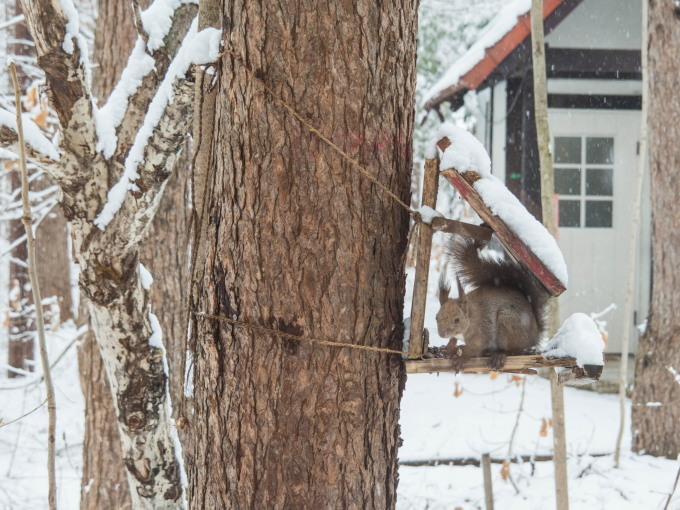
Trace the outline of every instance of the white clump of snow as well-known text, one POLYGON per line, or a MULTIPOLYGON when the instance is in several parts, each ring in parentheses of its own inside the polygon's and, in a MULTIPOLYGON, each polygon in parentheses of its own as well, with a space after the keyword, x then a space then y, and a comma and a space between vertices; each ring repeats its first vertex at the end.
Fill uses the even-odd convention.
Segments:
POLYGON ((444 215, 439 212, 428 206, 421 206, 418 210, 421 216, 422 221, 427 224, 431 224, 433 219, 436 217, 444 217, 444 215))
POLYGON ((152 52, 164 45, 163 40, 170 30, 172 23, 172 18, 177 8, 184 3, 198 3, 194 1, 172 0, 156 0, 145 10, 141 13, 141 17, 143 28, 148 36, 148 42, 147 47, 152 52))
MULTIPOLYGON (((24 138, 27 144, 35 151, 55 161, 60 160, 59 150, 45 137, 40 129, 32 120, 28 114, 24 113, 22 116, 22 123, 24 138)), ((0 108, 0 126, 4 126, 10 129, 16 133, 18 129, 16 121, 16 116, 4 109, 0 108)))
POLYGON ((65 30, 64 40, 62 43, 62 49, 69 54, 73 54, 75 48, 73 42, 75 40, 79 48, 79 60, 85 75, 85 80, 88 84, 91 83, 91 71, 89 61, 88 45, 86 39, 80 32, 80 18, 77 9, 72 0, 61 0, 61 5, 64 14, 67 19, 65 30))
POLYGON ((603 353, 605 345, 601 334, 594 321, 587 315, 583 313, 575 313, 564 322, 556 334, 545 346, 543 356, 548 357, 572 357, 576 359, 579 367, 586 365, 604 365, 603 353))
POLYGON ((142 39, 138 38, 135 46, 129 58, 127 66, 123 71, 119 81, 110 95, 105 105, 100 109, 94 109, 95 124, 98 140, 96 149, 101 152, 106 159, 110 158, 114 153, 117 143, 116 131, 124 116, 130 97, 135 94, 142 83, 144 77, 155 69, 154 59, 145 51, 145 45, 142 39))
POLYGON ((483 177, 491 176, 491 164, 489 156, 482 143, 469 132, 450 123, 443 123, 438 130, 437 137, 433 144, 435 145, 437 141, 444 137, 448 138, 451 144, 440 156, 440 168, 443 170, 452 168, 460 172, 475 171, 483 177))
MULTIPOLYGON (((150 312, 149 313, 149 319, 151 327, 152 332, 149 338, 148 342, 151 347, 162 349, 165 353, 165 349, 163 343, 163 338, 162 329, 159 321, 156 315, 150 312)), ((168 363, 164 359, 164 364, 168 363)), ((166 368, 166 374, 168 372, 166 368)))
POLYGON ((549 233, 541 223, 532 216, 515 196, 505 186, 498 178, 490 175, 475 182, 474 187, 490 210, 505 222, 560 281, 566 286, 568 282, 568 275, 566 263, 554 237, 549 233))
POLYGON ((144 160, 144 151, 165 109, 172 99, 173 84, 176 79, 184 76, 192 64, 203 64, 214 60, 218 57, 221 37, 221 30, 210 28, 197 32, 197 20, 195 19, 176 56, 172 62, 149 107, 143 124, 139 131, 125 161, 125 168, 122 178, 108 192, 106 204, 93 223, 103 231, 122 206, 128 191, 137 189, 133 182, 139 178, 138 165, 144 160))
POLYGON ((423 103, 427 103, 445 89, 456 85, 460 79, 484 58, 486 50, 498 42, 516 25, 519 18, 531 9, 531 0, 513 0, 498 13, 481 33, 477 40, 433 86, 424 96, 423 103))
POLYGON ((140 282, 144 290, 149 290, 154 281, 153 277, 144 264, 141 263, 139 264, 140 282))

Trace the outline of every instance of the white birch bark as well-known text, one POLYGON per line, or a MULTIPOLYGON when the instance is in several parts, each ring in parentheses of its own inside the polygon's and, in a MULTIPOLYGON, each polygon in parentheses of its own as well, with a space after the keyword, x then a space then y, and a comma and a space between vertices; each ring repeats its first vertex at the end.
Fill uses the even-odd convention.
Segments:
MULTIPOLYGON (((110 148, 113 136, 104 140, 99 136, 96 115, 84 56, 88 53, 77 33, 77 15, 70 1, 50 0, 22 0, 24 12, 37 49, 39 65, 45 72, 51 102, 61 124, 59 162, 42 160, 60 186, 62 208, 71 225, 74 250, 81 269, 79 284, 83 295, 88 301, 93 327, 112 389, 127 474, 134 508, 153 509, 182 508, 184 497, 181 454, 171 416, 165 355, 158 324, 150 314, 148 289, 142 285, 139 272, 139 243, 153 219, 161 194, 193 121, 194 86, 182 72, 172 76, 172 101, 166 101, 142 152, 142 161, 136 165, 135 186, 103 229, 95 225, 95 220, 111 198, 108 194, 112 184, 124 178, 125 162, 148 115, 149 108, 184 41, 197 11, 195 4, 181 4, 172 12, 170 30, 150 43, 141 35, 138 44, 143 52, 137 55, 153 63, 140 78, 140 85, 128 93, 120 121, 115 128, 115 146, 110 154, 102 146, 110 148)), ((1 125, 0 145, 7 147, 17 143, 11 126, 1 125)), ((129 66, 133 71, 137 63, 132 55, 129 66)), ((42 156, 33 149, 34 159, 42 156)))

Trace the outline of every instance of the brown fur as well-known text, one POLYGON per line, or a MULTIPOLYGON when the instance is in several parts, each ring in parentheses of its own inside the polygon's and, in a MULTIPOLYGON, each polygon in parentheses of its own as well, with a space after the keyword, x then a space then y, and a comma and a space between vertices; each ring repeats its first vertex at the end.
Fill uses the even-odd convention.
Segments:
POLYGON ((539 345, 545 325, 545 309, 550 296, 532 274, 522 267, 512 262, 492 260, 480 257, 479 250, 485 246, 482 242, 453 235, 449 243, 447 253, 448 260, 457 274, 458 298, 449 298, 450 287, 443 273, 440 279, 439 297, 441 308, 436 317, 439 336, 451 339, 446 349, 453 355, 457 350, 456 344, 459 338, 464 340, 463 353, 465 357, 491 356, 490 364, 496 369, 503 365, 505 354, 517 354, 529 352, 539 345), (476 289, 466 294, 463 285, 473 285, 476 289))

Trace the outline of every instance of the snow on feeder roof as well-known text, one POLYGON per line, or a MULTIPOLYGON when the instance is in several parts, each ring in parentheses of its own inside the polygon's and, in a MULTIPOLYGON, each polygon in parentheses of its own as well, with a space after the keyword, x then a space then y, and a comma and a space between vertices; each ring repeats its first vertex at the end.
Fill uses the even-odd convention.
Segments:
POLYGON ((441 163, 442 174, 461 194, 480 216, 495 232, 508 251, 513 256, 535 275, 553 296, 557 296, 566 290, 568 278, 566 263, 555 239, 540 222, 535 219, 499 179, 490 174, 489 157, 481 143, 468 132, 446 122, 439 130, 439 139, 436 143, 441 163))

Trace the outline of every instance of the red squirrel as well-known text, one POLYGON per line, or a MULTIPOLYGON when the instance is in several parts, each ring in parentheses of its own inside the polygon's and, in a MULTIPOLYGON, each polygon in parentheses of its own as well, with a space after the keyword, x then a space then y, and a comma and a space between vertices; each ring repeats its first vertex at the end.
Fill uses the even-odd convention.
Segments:
POLYGON ((461 369, 466 359, 472 357, 489 356, 489 368, 498 370, 504 365, 507 354, 518 354, 530 352, 539 345, 546 325, 545 314, 550 295, 537 279, 524 267, 509 260, 496 260, 481 256, 480 251, 487 243, 453 234, 447 246, 447 264, 451 265, 457 276, 458 298, 449 298, 450 285, 443 270, 439 283, 439 299, 441 307, 436 317, 439 336, 450 339, 446 349, 457 369, 461 369), (464 286, 473 286, 475 290, 465 293, 464 286), (464 346, 457 346, 458 340, 462 340, 464 346))

